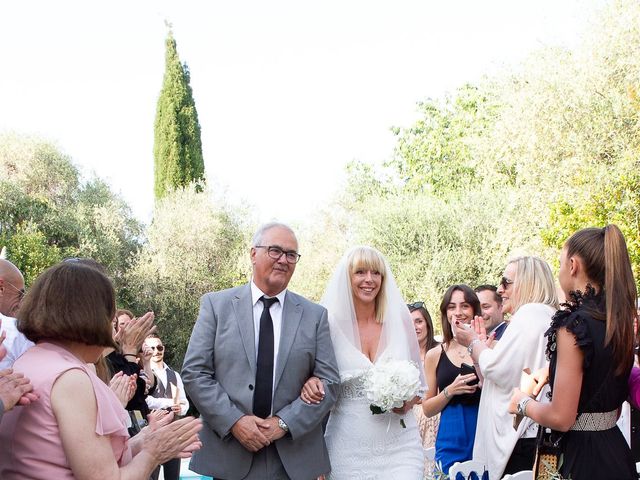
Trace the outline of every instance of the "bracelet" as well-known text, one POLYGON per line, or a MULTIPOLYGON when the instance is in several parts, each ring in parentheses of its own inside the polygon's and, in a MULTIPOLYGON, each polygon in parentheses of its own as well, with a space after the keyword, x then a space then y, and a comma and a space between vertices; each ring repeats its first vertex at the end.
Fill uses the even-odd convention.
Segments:
POLYGON ((442 392, 445 398, 448 400, 452 397, 450 395, 447 391, 447 388, 445 387, 442 392))
POLYGON ((472 340, 470 344, 468 345, 467 350, 470 356, 471 355, 472 355, 474 345, 481 342, 481 340, 477 339, 472 340))

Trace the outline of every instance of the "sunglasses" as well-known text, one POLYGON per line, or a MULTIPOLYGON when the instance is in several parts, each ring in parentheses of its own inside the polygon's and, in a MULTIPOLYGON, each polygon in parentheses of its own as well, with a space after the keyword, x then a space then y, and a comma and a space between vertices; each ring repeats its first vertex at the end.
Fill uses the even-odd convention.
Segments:
POLYGON ((420 308, 424 308, 425 304, 424 302, 416 302, 408 304, 407 303, 407 307, 414 310, 420 308))
POLYGON ((156 346, 149 346, 149 348, 153 350, 157 350, 158 352, 162 352, 164 351, 164 347, 163 345, 160 345, 156 346))
POLYGON ((507 278, 503 276, 499 284, 504 288, 502 289, 507 289, 509 285, 514 283, 514 281, 507 278))

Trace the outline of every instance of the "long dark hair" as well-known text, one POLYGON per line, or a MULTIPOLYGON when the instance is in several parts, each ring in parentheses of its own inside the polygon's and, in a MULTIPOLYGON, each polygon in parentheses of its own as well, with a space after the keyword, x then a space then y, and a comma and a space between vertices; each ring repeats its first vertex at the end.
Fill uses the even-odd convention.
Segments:
POLYGON ((452 296, 455 291, 462 291, 465 302, 470 304, 473 309, 473 315, 477 316, 481 315, 481 307, 480 302, 476 294, 471 287, 465 284, 454 284, 448 288, 444 295, 440 306, 441 320, 441 324, 443 332, 443 342, 448 346, 453 337, 453 331, 447 317, 447 310, 448 306, 451 301, 452 296))
POLYGON ((624 236, 616 225, 611 224, 603 228, 587 228, 574 233, 567 241, 565 245, 567 257, 577 256, 583 261, 586 275, 594 285, 604 290, 606 307, 606 327, 605 346, 611 344, 613 353, 613 361, 616 366, 615 374, 619 375, 628 372, 633 362, 631 352, 634 344, 633 333, 633 320, 636 314, 637 291, 624 236))
POLYGON ((425 320, 428 330, 426 340, 426 351, 427 351, 439 344, 434 337, 434 329, 432 320, 431 316, 425 306, 416 307, 409 304, 409 310, 412 314, 415 310, 419 311, 425 320))

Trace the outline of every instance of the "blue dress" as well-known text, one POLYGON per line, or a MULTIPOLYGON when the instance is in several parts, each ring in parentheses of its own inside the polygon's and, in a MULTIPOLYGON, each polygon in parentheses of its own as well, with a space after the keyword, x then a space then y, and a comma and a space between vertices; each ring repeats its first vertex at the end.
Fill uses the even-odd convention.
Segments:
MULTIPOLYGON (((479 405, 481 392, 479 388, 473 394, 453 395, 446 407, 441 411, 440 423, 435 445, 436 452, 435 457, 436 464, 440 466, 443 472, 448 474, 450 468, 454 463, 467 461, 472 459, 479 405)), ((454 365, 449 359, 441 345, 442 350, 436 369, 436 378, 439 392, 450 385, 461 372, 461 368, 454 365)))

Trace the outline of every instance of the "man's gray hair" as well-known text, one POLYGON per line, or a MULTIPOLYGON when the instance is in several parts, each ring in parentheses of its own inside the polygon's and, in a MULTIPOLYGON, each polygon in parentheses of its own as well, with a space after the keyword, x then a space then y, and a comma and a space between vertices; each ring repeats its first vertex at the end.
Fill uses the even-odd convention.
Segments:
POLYGON ((291 232, 296 240, 297 240, 295 233, 291 227, 283 223, 279 222, 270 222, 260 226, 255 233, 252 240, 252 247, 262 245, 263 237, 265 233, 269 230, 273 228, 282 228, 287 230, 291 232))

